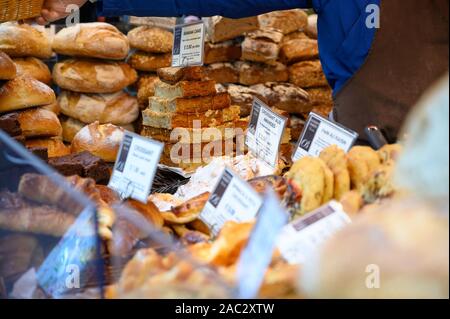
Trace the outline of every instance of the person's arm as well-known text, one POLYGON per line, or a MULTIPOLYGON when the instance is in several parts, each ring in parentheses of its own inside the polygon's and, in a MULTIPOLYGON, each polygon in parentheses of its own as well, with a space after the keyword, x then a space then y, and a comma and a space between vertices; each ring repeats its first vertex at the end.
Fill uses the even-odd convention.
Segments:
POLYGON ((136 16, 154 16, 171 17, 189 15, 204 17, 219 15, 231 18, 241 18, 278 10, 284 10, 298 8, 313 8, 318 9, 319 5, 322 0, 103 0, 98 2, 99 8, 99 14, 105 16, 133 15, 136 16))

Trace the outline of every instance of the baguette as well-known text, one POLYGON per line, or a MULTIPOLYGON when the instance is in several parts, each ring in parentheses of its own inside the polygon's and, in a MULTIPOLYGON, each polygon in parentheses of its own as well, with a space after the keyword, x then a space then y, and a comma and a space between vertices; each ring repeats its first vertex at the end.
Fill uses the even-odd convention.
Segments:
POLYGON ((157 97, 151 97, 149 101, 149 109, 155 112, 165 112, 169 113, 169 112, 181 114, 194 114, 202 112, 206 112, 209 110, 217 110, 226 108, 231 106, 231 101, 228 93, 220 93, 214 96, 210 96, 193 98, 178 98, 171 100, 161 98, 157 97))
POLYGON ((220 125, 224 123, 234 121, 239 118, 239 107, 235 106, 230 107, 222 110, 210 110, 205 113, 197 114, 179 114, 155 112, 149 109, 143 111, 143 125, 166 129, 171 129, 179 127, 193 128, 196 123, 193 121, 200 121, 202 127, 212 127, 220 125))

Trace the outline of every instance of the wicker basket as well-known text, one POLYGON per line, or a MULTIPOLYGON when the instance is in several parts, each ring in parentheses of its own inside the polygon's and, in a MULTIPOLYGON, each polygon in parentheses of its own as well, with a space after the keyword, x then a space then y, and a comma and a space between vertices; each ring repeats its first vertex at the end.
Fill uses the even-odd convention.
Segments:
POLYGON ((31 18, 39 16, 43 5, 44 0, 0 0, 0 22, 15 21, 31 18))

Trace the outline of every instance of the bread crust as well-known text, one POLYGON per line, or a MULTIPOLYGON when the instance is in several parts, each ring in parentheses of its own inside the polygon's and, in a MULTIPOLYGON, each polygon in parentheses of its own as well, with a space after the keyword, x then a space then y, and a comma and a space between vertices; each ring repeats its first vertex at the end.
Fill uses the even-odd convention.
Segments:
POLYGON ((289 81, 295 85, 304 88, 309 88, 329 86, 327 80, 323 72, 321 64, 319 60, 313 61, 305 61, 297 63, 289 67, 289 81))
POLYGON ((166 83, 162 82, 155 84, 155 96, 168 99, 181 98, 185 98, 202 97, 216 94, 216 89, 215 82, 210 80, 205 81, 183 81, 179 82, 174 85, 170 85, 166 83))
POLYGON ((27 57, 25 58, 17 58, 13 59, 15 65, 17 70, 17 75, 27 75, 32 77, 39 81, 44 83, 50 85, 52 81, 51 73, 48 67, 45 63, 38 59, 33 57, 27 57))
POLYGON ((68 155, 71 153, 70 148, 65 145, 60 137, 53 137, 55 138, 41 139, 34 139, 26 140, 24 145, 28 148, 40 147, 48 150, 48 158, 57 157, 68 155))
POLYGON ((288 34, 295 31, 306 28, 308 24, 308 16, 303 10, 299 9, 295 9, 291 10, 275 11, 265 14, 258 16, 259 23, 261 28, 272 28, 278 30, 284 34, 288 34))
POLYGON ((192 67, 180 68, 170 67, 158 69, 157 73, 161 81, 173 85, 181 81, 202 81, 206 80, 207 76, 206 69, 201 66, 194 66, 192 67))
POLYGON ((62 135, 62 129, 61 124, 56 114, 51 111, 40 108, 36 108, 28 110, 21 111, 18 118, 23 135, 28 138, 33 137, 54 137, 62 135))
POLYGON ((122 60, 126 58, 130 49, 127 37, 123 34, 114 26, 106 23, 81 23, 63 29, 56 34, 53 43, 53 50, 60 54, 79 57, 89 57, 105 59, 122 60))
POLYGON ((293 39, 295 40, 288 41, 281 47, 280 54, 280 60, 285 64, 291 64, 302 61, 316 59, 319 57, 319 51, 318 47, 317 40, 311 39, 293 39))
POLYGON ((196 114, 200 112, 206 112, 209 110, 218 110, 226 108, 231 106, 231 102, 230 97, 228 93, 220 93, 213 96, 200 97, 194 98, 178 98, 171 100, 161 98, 157 97, 151 97, 149 103, 149 109, 156 112, 169 112, 181 114, 196 114))
POLYGON ((56 84, 64 89, 76 92, 85 93, 113 93, 119 91, 136 82, 137 78, 137 73, 128 64, 121 62, 104 61, 89 59, 70 59, 56 64, 53 70, 53 77, 56 84))
POLYGON ((247 85, 253 85, 261 83, 272 82, 287 82, 289 78, 289 73, 287 67, 280 63, 276 63, 276 64, 272 66, 268 66, 263 64, 247 62, 237 62, 236 64, 239 69, 239 80, 240 84, 247 85))
POLYGON ((130 43, 131 47, 147 52, 152 53, 171 53, 173 44, 173 34, 166 30, 160 28, 148 26, 140 26, 129 31, 127 36, 130 43))
POLYGON ((9 80, 13 79, 16 75, 17 74, 16 67, 13 61, 8 55, 1 51, 0 52, 0 80, 9 80))
POLYGON ((172 54, 170 53, 157 54, 153 53, 147 53, 142 51, 138 51, 131 55, 129 61, 130 65, 135 69, 141 71, 152 72, 156 72, 158 69, 163 68, 170 67, 172 62, 172 54))
POLYGON ((56 100, 55 94, 53 90, 45 84, 31 77, 21 75, 5 83, 0 89, 0 113, 33 107, 46 105, 54 103, 56 100))
POLYGON ((43 59, 51 58, 52 54, 52 49, 50 40, 45 33, 27 24, 20 24, 12 22, 9 22, 0 24, 0 50, 12 57, 26 57, 31 56, 43 59))

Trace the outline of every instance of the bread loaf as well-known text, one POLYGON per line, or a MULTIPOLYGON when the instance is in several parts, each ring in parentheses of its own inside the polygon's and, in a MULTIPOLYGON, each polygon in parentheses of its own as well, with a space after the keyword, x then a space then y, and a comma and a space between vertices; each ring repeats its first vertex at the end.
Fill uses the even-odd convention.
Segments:
POLYGON ((192 128, 194 127, 194 121, 200 121, 201 127, 211 127, 224 124, 223 123, 234 121, 239 118, 239 107, 236 106, 232 106, 228 108, 220 110, 210 110, 204 113, 192 114, 180 114, 155 112, 149 109, 147 109, 142 112, 143 116, 143 125, 166 129, 171 129, 179 127, 192 128))
POLYGON ((89 59, 82 59, 78 60, 70 59, 56 64, 53 70, 53 77, 56 84, 64 89, 76 92, 85 93, 113 93, 121 90, 135 82, 137 79, 137 73, 128 64, 121 62, 112 62, 89 59))
POLYGON ((0 80, 8 80, 13 79, 16 75, 16 67, 14 63, 9 56, 1 51, 0 52, 0 80))
POLYGON ((106 23, 80 23, 63 29, 56 34, 53 41, 53 50, 60 54, 79 57, 89 57, 105 59, 122 60, 127 57, 129 50, 129 45, 127 37, 123 34, 114 26, 106 23))
POLYGON ((155 85, 160 81, 158 77, 158 76, 151 74, 147 75, 141 75, 137 83, 137 98, 140 106, 146 107, 148 105, 150 97, 154 96, 155 90, 155 85))
POLYGON ((27 76, 19 76, 7 82, 0 89, 0 113, 10 111, 51 104, 55 102, 56 100, 55 94, 53 90, 45 84, 27 76))
POLYGON ((129 31, 127 36, 129 40, 131 47, 140 50, 151 53, 171 53, 173 44, 173 34, 166 30, 159 28, 148 26, 140 26, 129 31))
POLYGON ((41 139, 34 139, 26 140, 24 145, 28 148, 43 148, 47 149, 49 158, 63 156, 70 154, 70 148, 64 145, 63 140, 59 137, 53 137, 55 138, 41 139))
POLYGON ((58 102, 57 103, 57 99, 56 101, 52 103, 41 107, 41 108, 52 112, 56 114, 56 115, 60 115, 61 111, 61 109, 58 102))
POLYGON ((295 39, 285 43, 281 48, 280 55, 280 59, 282 63, 288 64, 292 64, 301 61, 316 59, 319 57, 319 51, 318 47, 317 40, 311 39, 295 39))
POLYGON ((239 72, 238 68, 234 65, 230 63, 215 63, 208 66, 206 71, 209 79, 214 81, 217 83, 239 83, 239 72))
POLYGON ((18 76, 19 75, 26 75, 30 76, 35 79, 48 85, 50 85, 52 80, 51 73, 47 65, 39 59, 31 57, 25 58, 17 58, 13 59, 16 66, 18 76))
POLYGON ((263 96, 268 105, 290 113, 296 114, 310 112, 312 107, 308 93, 295 85, 287 83, 272 83, 260 84, 252 86, 251 89, 255 90, 259 95, 263 96))
POLYGON ((161 81, 173 85, 181 81, 202 81, 206 80, 207 74, 205 68, 200 66, 195 66, 191 67, 187 67, 181 68, 170 67, 158 69, 157 73, 161 81))
POLYGON ((27 110, 19 112, 19 116, 18 118, 22 132, 22 135, 28 138, 37 137, 54 137, 62 135, 62 128, 59 120, 55 113, 41 108, 35 108, 33 109, 27 110))
POLYGON ((51 43, 45 32, 26 24, 19 24, 12 22, 9 22, 0 24, 0 50, 12 57, 24 57, 31 56, 44 59, 50 58, 52 55, 51 43))
POLYGON ((254 32, 249 33, 242 44, 242 59, 247 61, 262 62, 268 64, 276 64, 278 57, 280 49, 279 43, 282 41, 283 34, 277 31, 271 30, 259 30, 254 32))
POLYGON ((128 93, 120 91, 116 93, 108 94, 84 94, 67 91, 62 91, 58 98, 59 103, 63 114, 88 124, 97 121, 101 122, 99 124, 109 123, 117 125, 125 125, 133 122, 139 117, 139 108, 136 98, 129 95, 128 93))
POLYGON ((199 97, 195 98, 177 98, 172 100, 156 97, 151 97, 149 101, 149 109, 155 112, 169 112, 183 114, 189 114, 205 112, 209 110, 217 110, 226 108, 231 106, 231 102, 228 93, 222 93, 212 96, 199 97))
POLYGON ((252 105, 255 97, 259 98, 259 99, 263 100, 263 97, 254 90, 248 87, 239 85, 228 85, 227 91, 230 95, 231 99, 233 105, 238 105, 240 108, 240 113, 241 117, 245 117, 250 115, 252 109, 252 105))
POLYGON ((245 34, 245 33, 253 31, 259 28, 258 17, 252 17, 240 19, 233 19, 227 18, 220 16, 215 16, 205 19, 209 39, 212 43, 216 43, 234 39, 245 34))
POLYGON ((60 120, 62 126, 63 134, 62 132, 62 137, 64 142, 71 143, 76 134, 83 128, 86 124, 73 118, 62 116, 60 120))
POLYGON ((320 87, 308 88, 304 90, 309 94, 311 104, 314 106, 319 106, 332 105, 333 103, 332 89, 328 86, 323 86, 325 87, 320 87))
POLYGON ((206 81, 197 81, 193 82, 183 81, 179 82, 174 85, 170 85, 164 82, 160 82, 155 85, 155 96, 167 99, 182 98, 200 97, 205 96, 212 95, 216 94, 215 82, 210 80, 206 81))
POLYGON ((305 31, 308 36, 313 39, 317 39, 318 37, 318 32, 317 25, 318 15, 314 14, 308 17, 308 25, 305 31))
POLYGON ((292 10, 276 11, 270 12, 266 14, 260 15, 258 18, 261 28, 272 28, 278 30, 284 34, 288 34, 295 31, 306 28, 308 24, 308 16, 303 10, 299 9, 294 9, 292 10))
POLYGON ((129 62, 132 67, 137 70, 141 71, 152 72, 156 72, 158 69, 163 68, 170 67, 172 62, 172 54, 170 53, 157 54, 151 53, 147 53, 140 51, 138 51, 131 55, 129 62))
POLYGON ((254 85, 259 83, 274 82, 287 82, 289 78, 289 73, 287 67, 280 63, 277 63, 273 66, 268 66, 263 64, 246 62, 237 62, 236 64, 239 69, 240 76, 239 80, 240 84, 247 85, 254 85))
POLYGON ((327 80, 323 72, 321 64, 319 60, 313 61, 305 61, 297 63, 289 67, 289 72, 290 82, 295 85, 303 88, 307 88, 328 86, 327 80))
POLYGON ((230 40, 223 42, 214 44, 209 42, 205 43, 205 50, 204 63, 209 64, 225 62, 232 62, 240 59, 242 54, 241 42, 236 40, 230 40))
POLYGON ((284 35, 283 39, 281 43, 283 45, 292 40, 305 39, 310 39, 307 34, 303 31, 297 31, 284 35))
POLYGON ((111 124, 106 124, 100 125, 98 121, 82 128, 73 139, 71 147, 73 153, 79 153, 85 151, 87 151, 107 162, 115 162, 124 134, 124 129, 111 124))

